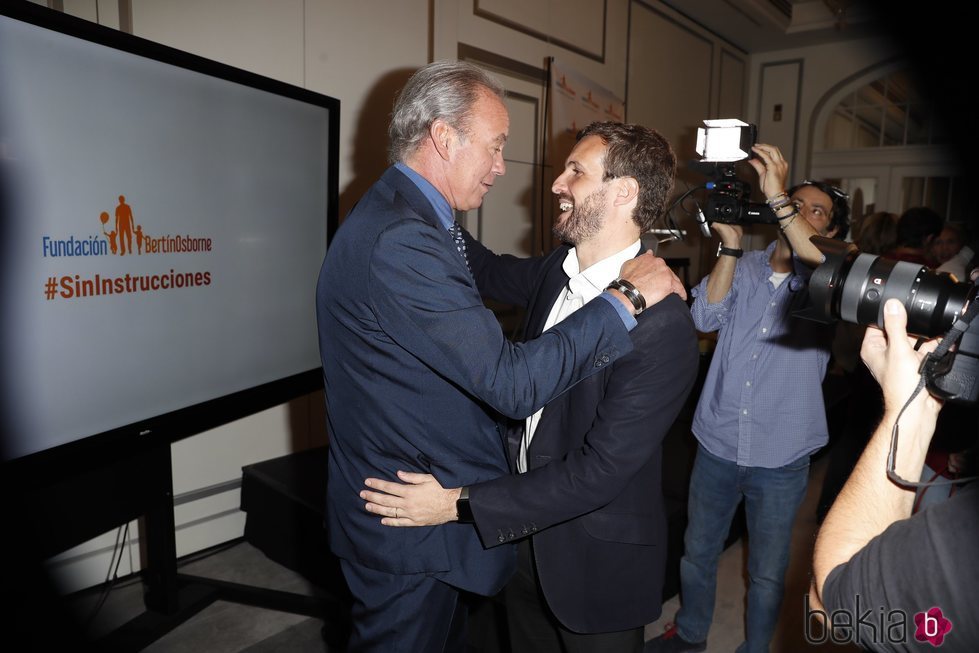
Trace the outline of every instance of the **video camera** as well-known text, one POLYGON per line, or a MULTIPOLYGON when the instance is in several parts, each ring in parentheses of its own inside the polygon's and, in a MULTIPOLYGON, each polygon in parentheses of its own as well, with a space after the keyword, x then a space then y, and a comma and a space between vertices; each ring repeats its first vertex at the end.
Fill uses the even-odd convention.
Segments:
POLYGON ((943 344, 933 357, 926 359, 922 367, 927 389, 936 397, 953 402, 972 403, 979 399, 979 320, 973 319, 979 311, 976 285, 966 282, 959 282, 951 276, 930 271, 921 265, 892 260, 860 252, 853 244, 815 235, 810 239, 825 256, 824 262, 813 272, 809 282, 811 306, 798 316, 826 323, 839 319, 861 325, 875 324, 883 329, 883 306, 887 299, 896 298, 904 304, 908 314, 908 334, 926 337, 943 336, 943 344), (956 349, 948 348, 959 338, 956 349))
POLYGON ((752 154, 751 148, 756 142, 757 126, 735 119, 703 120, 705 126, 698 129, 696 150, 702 159, 690 163, 690 167, 710 179, 705 186, 709 192, 706 205, 701 211, 701 225, 706 237, 710 235, 706 223, 717 222, 728 224, 777 224, 775 213, 765 204, 748 201, 752 191, 751 185, 737 178, 735 171, 735 162, 750 158, 752 154))

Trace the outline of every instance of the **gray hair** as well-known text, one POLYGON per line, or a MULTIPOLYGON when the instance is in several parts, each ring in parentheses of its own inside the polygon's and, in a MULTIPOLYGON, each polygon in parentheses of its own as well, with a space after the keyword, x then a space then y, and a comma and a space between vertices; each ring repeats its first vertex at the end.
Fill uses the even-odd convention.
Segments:
POLYGON ((396 98, 389 127, 389 158, 392 163, 403 161, 415 151, 427 134, 430 127, 435 120, 440 119, 455 129, 468 134, 471 110, 478 98, 480 91, 484 90, 502 99, 505 95, 505 89, 497 79, 471 63, 440 61, 426 65, 413 74, 396 98))

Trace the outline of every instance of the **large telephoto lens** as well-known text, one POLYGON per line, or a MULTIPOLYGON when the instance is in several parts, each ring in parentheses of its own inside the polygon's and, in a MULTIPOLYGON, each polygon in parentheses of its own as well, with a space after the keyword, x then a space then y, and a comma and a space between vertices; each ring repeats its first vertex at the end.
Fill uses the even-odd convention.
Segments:
POLYGON ((864 325, 874 324, 883 328, 883 306, 887 299, 895 298, 903 303, 908 313, 908 332, 919 336, 932 337, 945 333, 976 295, 974 284, 959 282, 947 275, 935 273, 920 265, 862 253, 850 244, 814 235, 812 242, 826 255, 826 260, 814 271, 809 284, 812 307, 816 315, 827 321, 834 319, 864 325))

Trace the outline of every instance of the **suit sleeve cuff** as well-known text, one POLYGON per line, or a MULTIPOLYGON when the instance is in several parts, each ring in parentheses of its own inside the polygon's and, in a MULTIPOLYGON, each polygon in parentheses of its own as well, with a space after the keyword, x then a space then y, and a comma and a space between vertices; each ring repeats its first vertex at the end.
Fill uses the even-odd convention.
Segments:
POLYGON ((605 290, 599 297, 603 298, 613 306, 628 331, 632 331, 637 326, 637 320, 622 303, 622 302, 609 292, 605 290))

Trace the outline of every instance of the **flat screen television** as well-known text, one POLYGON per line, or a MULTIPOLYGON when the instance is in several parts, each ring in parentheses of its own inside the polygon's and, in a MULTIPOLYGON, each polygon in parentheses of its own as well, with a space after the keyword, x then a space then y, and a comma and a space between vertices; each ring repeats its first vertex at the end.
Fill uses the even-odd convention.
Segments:
POLYGON ((171 442, 322 387, 313 298, 318 271, 337 220, 339 100, 208 60, 29 3, 14 2, 0 6, 0 302, 2 309, 0 405, 4 467, 46 476, 85 464, 85 460, 152 440, 171 442))

